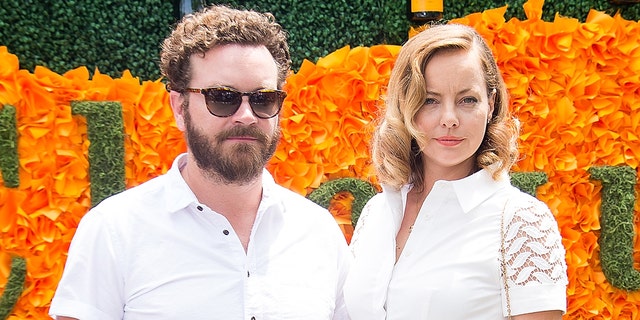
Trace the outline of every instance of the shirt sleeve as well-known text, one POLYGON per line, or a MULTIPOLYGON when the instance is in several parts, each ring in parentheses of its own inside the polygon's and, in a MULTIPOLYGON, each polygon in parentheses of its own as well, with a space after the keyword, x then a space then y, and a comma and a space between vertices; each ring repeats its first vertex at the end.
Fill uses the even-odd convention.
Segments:
POLYGON ((392 273, 395 254, 393 239, 395 237, 392 225, 389 221, 391 215, 380 215, 380 209, 385 206, 381 194, 377 194, 367 202, 363 209, 354 231, 350 245, 351 251, 354 255, 354 261, 344 287, 345 302, 351 319, 377 320, 386 318, 385 304, 388 282, 392 273))
POLYGON ((121 319, 123 315, 124 304, 123 299, 123 283, 117 258, 118 250, 114 244, 113 237, 102 213, 94 209, 83 217, 72 240, 62 277, 59 283, 50 307, 49 314, 54 318, 58 316, 68 316, 80 319, 121 319))
MULTIPOLYGON (((340 243, 338 250, 339 250, 338 257, 338 275, 339 277, 337 285, 337 294, 334 313, 333 320, 350 320, 346 306, 344 298, 344 284, 349 271, 352 264, 353 257, 346 244, 340 243)), ((342 232, 338 235, 343 239, 344 239, 342 232)))
POLYGON ((553 310, 559 310, 566 313, 566 287, 568 282, 565 255, 565 251, 555 218, 546 204, 528 195, 515 201, 505 209, 503 261, 506 270, 506 277, 504 281, 508 290, 503 286, 503 303, 505 316, 510 310, 511 315, 553 310))
POLYGON ((372 210, 371 209, 374 201, 373 198, 367 202, 363 208, 359 217, 352 236, 349 246, 351 252, 355 257, 357 254, 357 248, 359 239, 363 229, 367 223, 368 218, 372 210))

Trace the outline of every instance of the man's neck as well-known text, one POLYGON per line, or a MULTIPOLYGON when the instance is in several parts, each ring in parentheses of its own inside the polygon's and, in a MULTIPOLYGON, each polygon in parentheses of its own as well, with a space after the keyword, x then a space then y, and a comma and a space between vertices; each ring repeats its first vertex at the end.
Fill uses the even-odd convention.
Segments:
POLYGON ((204 204, 214 211, 224 216, 229 222, 238 236, 246 251, 248 246, 249 239, 252 229, 262 197, 263 188, 262 181, 262 173, 253 180, 247 183, 238 184, 230 183, 224 183, 219 179, 213 179, 199 169, 195 163, 189 163, 182 168, 181 173, 187 184, 195 195, 199 202, 204 204))

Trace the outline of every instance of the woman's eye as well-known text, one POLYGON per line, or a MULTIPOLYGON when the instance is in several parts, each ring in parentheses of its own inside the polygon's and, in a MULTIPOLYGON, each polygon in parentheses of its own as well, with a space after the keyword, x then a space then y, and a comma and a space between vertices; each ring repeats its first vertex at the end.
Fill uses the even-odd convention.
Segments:
POLYGON ((437 100, 432 98, 427 98, 424 103, 426 105, 436 104, 437 102, 437 100))
POLYGON ((466 97, 461 100, 461 104, 467 105, 471 104, 475 104, 479 101, 476 98, 472 97, 466 97))

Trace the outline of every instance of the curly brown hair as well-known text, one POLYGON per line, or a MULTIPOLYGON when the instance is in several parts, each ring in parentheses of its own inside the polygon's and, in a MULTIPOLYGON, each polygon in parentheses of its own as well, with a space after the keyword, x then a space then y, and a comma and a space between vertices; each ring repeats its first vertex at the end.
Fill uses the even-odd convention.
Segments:
POLYGON ((193 54, 203 55, 213 47, 230 44, 235 44, 257 46, 265 46, 274 58, 278 68, 278 89, 282 89, 291 66, 291 62, 286 32, 270 13, 261 13, 249 10, 240 10, 221 5, 213 5, 195 13, 184 16, 171 33, 163 42, 160 57, 160 66, 162 74, 168 81, 168 88, 182 93, 189 85, 191 76, 190 59, 193 54))

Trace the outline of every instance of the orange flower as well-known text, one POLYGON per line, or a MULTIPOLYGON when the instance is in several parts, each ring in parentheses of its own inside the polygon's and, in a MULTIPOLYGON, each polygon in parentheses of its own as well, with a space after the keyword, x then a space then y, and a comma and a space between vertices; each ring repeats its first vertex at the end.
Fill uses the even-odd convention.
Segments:
POLYGON ((281 163, 290 162, 293 150, 302 154, 303 166, 307 166, 311 163, 317 164, 317 168, 310 172, 300 167, 283 175, 278 170, 274 176, 278 182, 304 194, 326 180, 362 173, 370 173, 368 144, 370 136, 361 134, 370 132, 370 123, 374 118, 380 104, 379 97, 383 94, 395 57, 399 50, 399 46, 376 46, 369 48, 359 47, 351 49, 348 45, 319 60, 315 65, 307 61, 303 63, 298 73, 290 76, 287 82, 288 96, 283 108, 281 124, 284 129, 281 143, 270 168, 281 163), (311 181, 308 185, 292 186, 292 180, 311 181), (301 176, 308 173, 321 175, 302 179, 301 176))
MULTIPOLYGON (((517 171, 544 171, 550 181, 538 189, 537 197, 546 203, 556 217, 566 251, 569 275, 567 319, 607 319, 615 316, 626 319, 639 318, 640 292, 625 292, 610 286, 601 269, 599 251, 601 185, 589 178, 588 169, 596 165, 627 165, 637 169, 640 158, 640 48, 640 27, 638 22, 592 10, 583 24, 575 19, 557 16, 553 22, 542 21, 543 0, 528 0, 524 6, 527 20, 505 20, 506 7, 488 10, 450 21, 473 26, 490 44, 510 93, 512 113, 521 121, 520 149, 522 157, 513 169, 517 171)), ((0 103, 14 105, 17 111, 20 187, 12 189, 0 186, 0 290, 7 280, 9 255, 16 254, 28 259, 27 286, 10 319, 46 319, 47 308, 61 274, 69 244, 80 219, 90 207, 86 127, 85 118, 71 115, 71 100, 119 101, 122 106, 125 129, 126 186, 131 187, 167 171, 176 155, 187 149, 182 134, 175 125, 164 85, 159 81, 141 81, 125 71, 120 78, 114 79, 95 70, 92 79, 84 66, 60 75, 38 66, 33 74, 19 68, 18 58, 0 46, 0 103)), ((324 182, 343 177, 357 177, 376 184, 369 153, 371 135, 376 115, 382 111, 387 82, 400 46, 380 45, 369 47, 344 47, 315 62, 304 61, 298 72, 287 77, 287 95, 280 118, 283 136, 276 152, 267 167, 278 183, 305 196, 324 182)), ((352 195, 339 192, 328 207, 349 242, 353 230, 350 221, 352 195)), ((640 237, 634 244, 635 261, 640 261, 640 237)), ((638 201, 634 211, 640 211, 638 201)))

